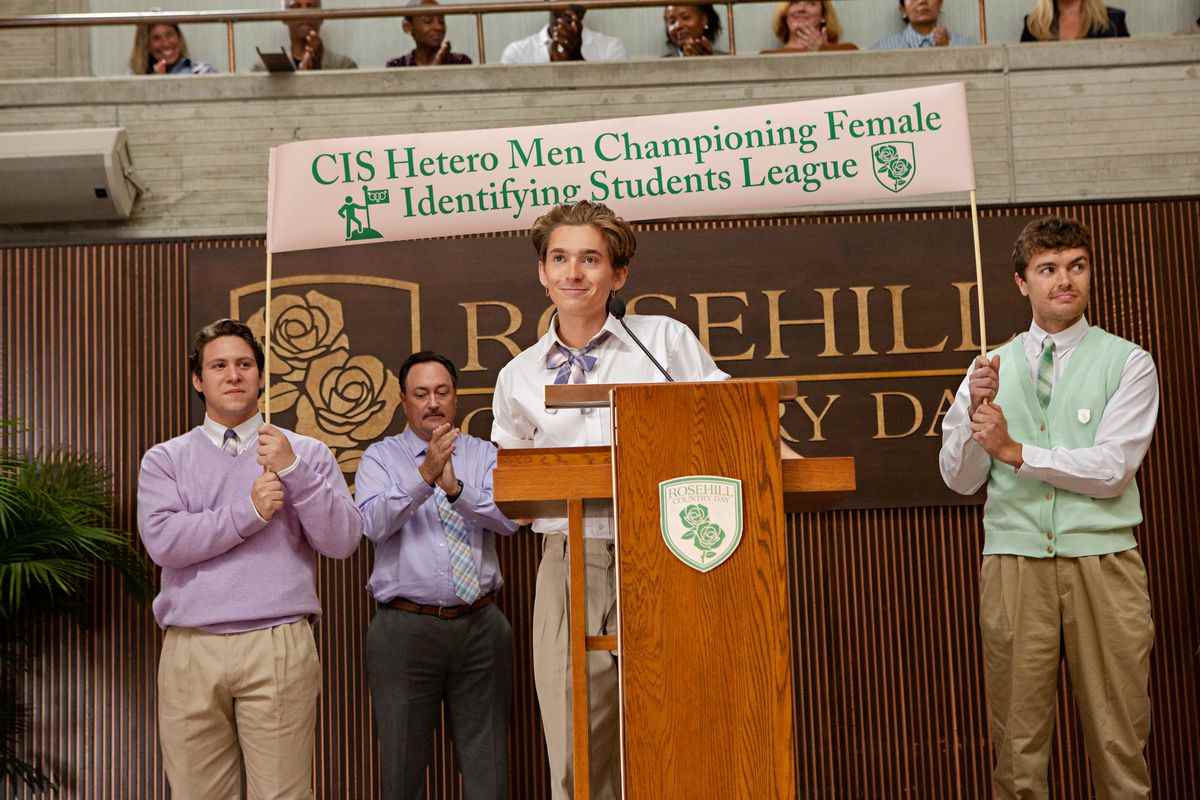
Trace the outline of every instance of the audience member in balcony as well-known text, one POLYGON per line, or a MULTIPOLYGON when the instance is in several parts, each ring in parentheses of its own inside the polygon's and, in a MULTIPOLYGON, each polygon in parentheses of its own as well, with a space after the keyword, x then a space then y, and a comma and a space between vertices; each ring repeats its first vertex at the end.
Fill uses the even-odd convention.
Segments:
POLYGON ((942 0, 898 0, 900 14, 906 25, 904 29, 881 39, 871 47, 875 50, 889 50, 915 48, 976 45, 977 41, 972 37, 952 33, 940 20, 940 13, 943 4, 942 0))
POLYGON ((726 51, 715 49, 714 44, 722 28, 721 20, 712 4, 694 6, 667 6, 664 10, 664 21, 667 39, 667 48, 666 57, 677 57, 727 55, 726 51))
POLYGON ((858 50, 856 45, 840 41, 842 30, 831 0, 794 0, 780 4, 776 10, 772 30, 783 47, 763 51, 763 54, 790 54, 823 51, 858 50))
MULTIPOLYGON (((405 16, 402 25, 403 31, 411 36, 416 46, 410 53, 390 60, 386 63, 386 67, 408 67, 446 65, 468 65, 472 63, 471 59, 464 54, 451 52, 451 44, 446 38, 446 26, 444 14, 405 16)), ((408 6, 428 5, 433 6, 439 5, 437 0, 409 0, 408 6)))
POLYGON ((508 44, 502 53, 501 62, 507 64, 536 64, 565 61, 618 61, 627 59, 626 47, 618 38, 599 33, 583 26, 586 8, 575 6, 563 11, 550 11, 549 24, 533 35, 508 44))
POLYGON ((1088 38, 1130 37, 1130 33, 1127 27, 1123 10, 1105 6, 1101 0, 1037 0, 1032 12, 1026 16, 1020 42, 1059 41, 1088 38))
POLYGON ((138 24, 130 60, 130 69, 133 74, 184 75, 212 74, 218 72, 211 64, 190 60, 186 40, 178 25, 172 23, 138 24))
MULTIPOLYGON (((326 49, 319 34, 322 23, 320 19, 302 19, 285 22, 289 35, 292 61, 297 70, 327 70, 354 69, 358 66, 353 59, 326 49)), ((281 0, 282 9, 286 11, 321 8, 321 0, 281 0)), ((260 62, 253 65, 253 71, 261 71, 265 68, 260 62)))

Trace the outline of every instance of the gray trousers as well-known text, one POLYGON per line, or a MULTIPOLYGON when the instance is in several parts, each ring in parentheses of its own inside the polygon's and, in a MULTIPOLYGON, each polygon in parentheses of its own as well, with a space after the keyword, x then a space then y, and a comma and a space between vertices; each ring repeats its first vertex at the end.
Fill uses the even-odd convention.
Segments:
POLYGON ((381 606, 370 623, 366 641, 366 663, 381 761, 381 795, 384 800, 414 800, 425 797, 425 774, 432 755, 433 734, 443 701, 456 756, 464 781, 464 800, 502 800, 507 797, 507 727, 511 712, 512 678, 512 634, 509 622, 494 603, 466 616, 451 621, 381 606))

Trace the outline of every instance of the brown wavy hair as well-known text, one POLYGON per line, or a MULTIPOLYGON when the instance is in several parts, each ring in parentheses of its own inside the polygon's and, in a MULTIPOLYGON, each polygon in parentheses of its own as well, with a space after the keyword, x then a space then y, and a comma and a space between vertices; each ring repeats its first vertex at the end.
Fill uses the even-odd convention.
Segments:
POLYGON ((631 225, 604 204, 582 200, 572 204, 558 205, 538 219, 532 227, 530 233, 533 246, 538 255, 539 262, 544 262, 551 234, 556 227, 591 225, 601 233, 608 246, 610 259, 614 268, 627 268, 636 252, 636 236, 631 225))
POLYGON ((186 38, 177 24, 165 22, 138 23, 130 57, 129 66, 132 73, 136 75, 151 73, 151 57, 149 47, 150 33, 153 28, 162 25, 173 28, 180 39, 180 60, 190 58, 186 38))
POLYGON ((1093 241, 1091 233, 1087 226, 1075 219, 1052 216, 1038 219, 1025 226, 1014 244, 1012 255, 1012 262, 1015 273, 1023 277, 1030 261, 1038 252, 1056 252, 1069 249, 1082 248, 1087 251, 1089 263, 1093 262, 1093 241))

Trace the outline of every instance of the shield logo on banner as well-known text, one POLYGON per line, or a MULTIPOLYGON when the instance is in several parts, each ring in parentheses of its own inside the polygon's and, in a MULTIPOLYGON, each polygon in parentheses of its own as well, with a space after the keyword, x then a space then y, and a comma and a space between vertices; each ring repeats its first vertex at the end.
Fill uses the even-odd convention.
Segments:
POLYGON ((873 145, 871 149, 873 170, 876 180, 885 188, 895 193, 899 193, 911 183, 916 173, 915 145, 911 142, 903 141, 889 141, 873 145))
POLYGON ((659 483, 660 527, 664 541, 671 552, 685 564, 701 572, 708 572, 721 564, 733 554, 741 540, 743 528, 743 502, 741 480, 717 476, 693 475, 663 481, 659 483))

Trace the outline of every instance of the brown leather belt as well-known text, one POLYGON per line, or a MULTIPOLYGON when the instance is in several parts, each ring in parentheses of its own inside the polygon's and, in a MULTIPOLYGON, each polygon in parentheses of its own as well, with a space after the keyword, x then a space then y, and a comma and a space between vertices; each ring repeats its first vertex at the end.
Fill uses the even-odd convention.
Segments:
POLYGON ((481 596, 471 604, 444 607, 420 604, 401 598, 395 598, 379 605, 394 609, 451 620, 468 615, 496 602, 496 595, 494 591, 481 596))

